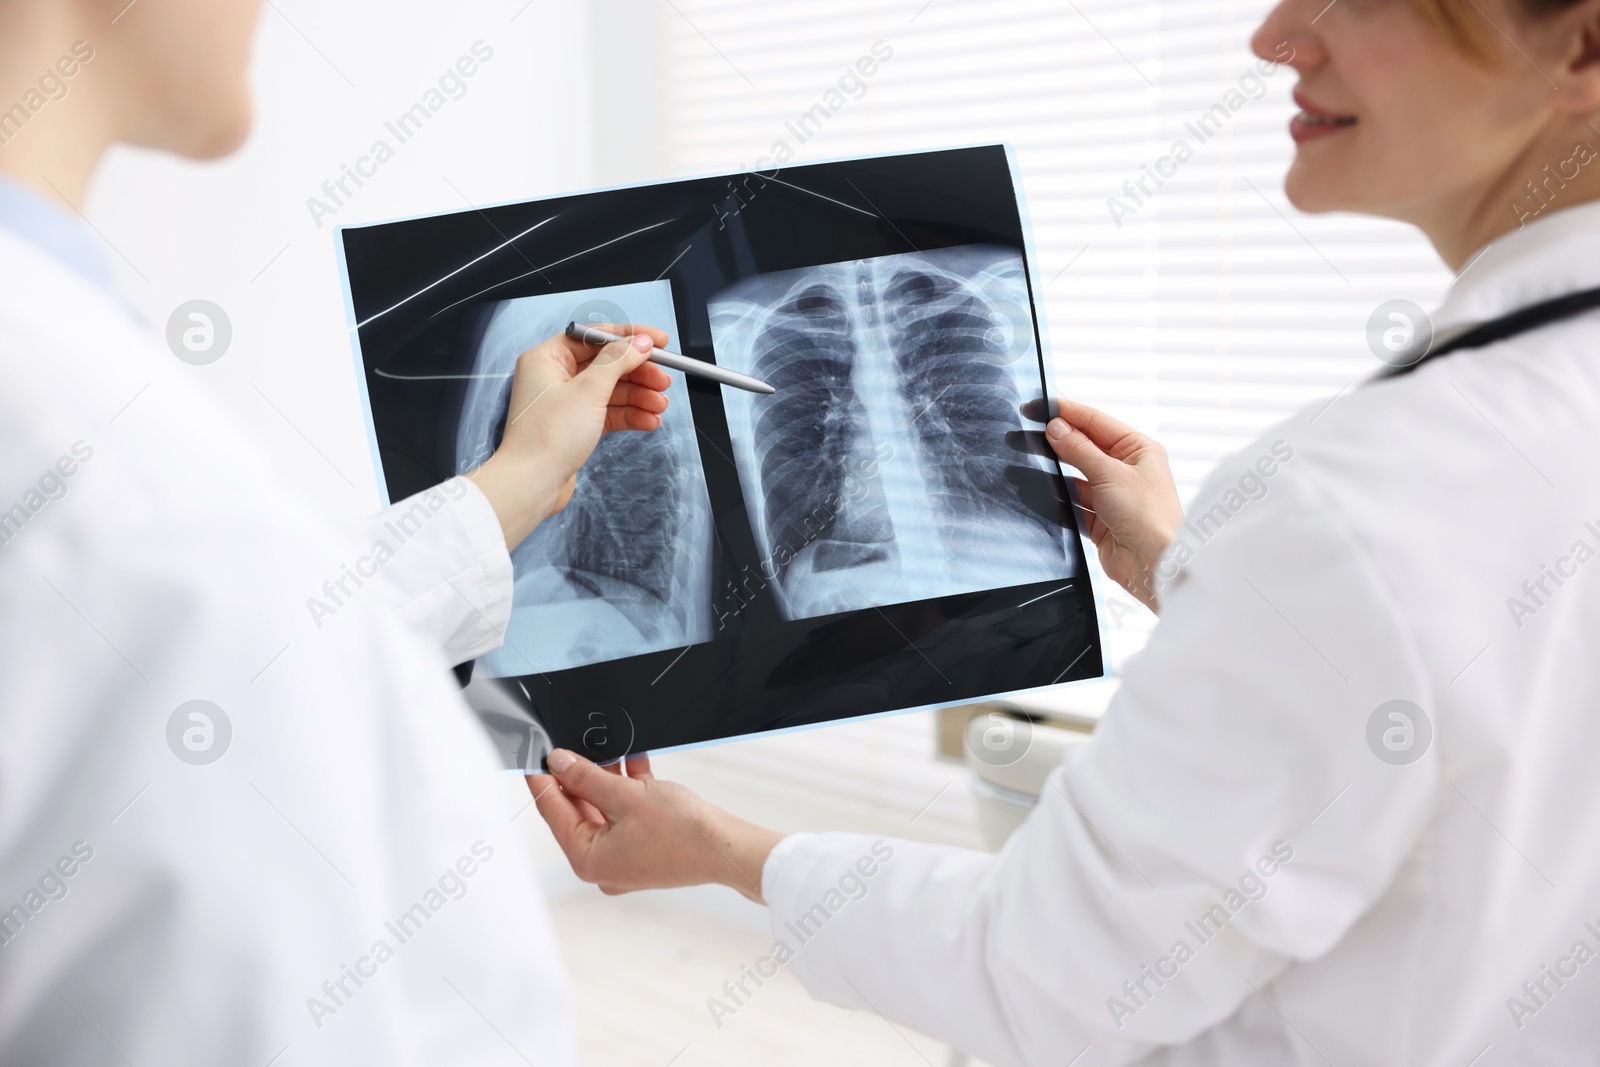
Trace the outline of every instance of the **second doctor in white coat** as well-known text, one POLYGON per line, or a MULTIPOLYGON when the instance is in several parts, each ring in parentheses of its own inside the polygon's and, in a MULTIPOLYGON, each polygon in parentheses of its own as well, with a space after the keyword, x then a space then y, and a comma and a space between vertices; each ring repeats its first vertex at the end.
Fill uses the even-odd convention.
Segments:
POLYGON ((1255 38, 1263 59, 1288 54, 1300 77, 1290 198, 1307 211, 1364 211, 1417 224, 1459 276, 1433 323, 1442 338, 1541 304, 1567 310, 1514 335, 1423 363, 1406 376, 1353 387, 1273 429, 1210 477, 1184 522, 1159 446, 1092 410, 1065 403, 1049 434, 1061 458, 1086 474, 1085 503, 1106 570, 1160 610, 1161 622, 1088 745, 1073 746, 1031 816, 998 855, 842 834, 783 835, 739 821, 671 783, 605 774, 569 752, 550 756, 555 778, 532 779, 541 809, 580 875, 609 891, 719 881, 770 905, 774 948, 757 966, 790 968, 816 996, 902 1021, 998 1064, 1049 1067, 1142 1064, 1243 1067, 1593 1064, 1600 1045, 1600 694, 1600 466, 1594 459, 1600 424, 1600 125, 1600 1, 1576 0, 1285 0, 1255 38), (604 813, 604 823, 581 817, 578 797, 604 813))

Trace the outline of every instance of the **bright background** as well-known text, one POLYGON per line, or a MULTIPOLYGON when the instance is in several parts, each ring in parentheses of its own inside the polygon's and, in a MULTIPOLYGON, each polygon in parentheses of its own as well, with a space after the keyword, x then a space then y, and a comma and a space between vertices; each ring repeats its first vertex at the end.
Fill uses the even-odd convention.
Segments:
MULTIPOLYGON (((1217 461, 1296 408, 1337 393, 1376 368, 1364 336, 1369 315, 1391 298, 1435 304, 1448 277, 1425 243, 1399 226, 1347 217, 1305 218, 1283 200, 1293 73, 1277 73, 1204 145, 1184 127, 1239 86, 1253 63, 1244 43, 1268 5, 1259 0, 464 0, 446 4, 401 0, 270 0, 264 11, 253 76, 259 107, 257 131, 243 151, 224 163, 198 167, 125 150, 102 173, 83 212, 112 248, 125 297, 158 327, 180 303, 200 297, 221 304, 234 322, 233 348, 217 364, 186 369, 271 447, 307 490, 354 518, 378 501, 335 267, 331 226, 752 165, 784 138, 804 160, 1002 140, 1017 148, 1032 219, 1054 360, 1063 393, 1103 407, 1167 444, 1186 497, 1217 461), (459 100, 452 101, 332 218, 315 223, 307 205, 480 39, 495 50, 459 100), (803 146, 786 128, 880 40, 894 56, 803 146), (1183 138, 1196 156, 1142 204, 1123 190, 1183 138), (1115 222, 1107 200, 1115 195, 1138 210, 1115 222)), ((876 1017, 812 1004, 786 975, 718 1029, 704 1003, 769 945, 757 911, 725 893, 689 892, 608 901, 570 879, 534 814, 519 817, 540 857, 574 978, 585 1062, 599 1064, 907 1064, 943 1062, 941 1047, 876 1017)), ((846 828, 977 846, 966 771, 934 757, 932 717, 915 715, 751 741, 660 759, 658 768, 749 816, 787 829, 846 828)), ((1153 620, 1126 597, 1111 595, 1107 622, 1118 661, 1137 651, 1153 620)), ((1060 707, 1096 714, 1115 683, 1064 692, 1060 707)))

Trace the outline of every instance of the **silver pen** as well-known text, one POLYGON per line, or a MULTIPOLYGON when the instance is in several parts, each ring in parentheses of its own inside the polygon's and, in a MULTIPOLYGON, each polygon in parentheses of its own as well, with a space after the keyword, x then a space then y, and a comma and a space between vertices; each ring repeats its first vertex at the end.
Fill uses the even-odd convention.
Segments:
MULTIPOLYGON (((648 359, 660 365, 702 377, 725 385, 760 394, 775 394, 775 387, 755 378, 696 359, 654 347, 648 359)), ((571 321, 565 331, 568 337, 589 345, 598 346, 630 340, 621 336, 589 326, 582 325, 571 321)))

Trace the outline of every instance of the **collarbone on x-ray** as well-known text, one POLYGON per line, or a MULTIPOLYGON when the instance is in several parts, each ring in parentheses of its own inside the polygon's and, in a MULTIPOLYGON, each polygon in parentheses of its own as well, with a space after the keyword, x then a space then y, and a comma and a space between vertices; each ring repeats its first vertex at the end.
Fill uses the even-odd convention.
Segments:
POLYGON ((1052 468, 1009 447, 1005 434, 1023 429, 1019 405, 1040 395, 1039 370, 1022 257, 1013 250, 982 246, 964 247, 826 265, 751 278, 712 299, 711 316, 718 361, 767 380, 778 389, 773 397, 725 396, 750 518, 767 557, 763 567, 786 618, 806 618, 882 605, 1071 577, 1074 565, 1062 525, 1028 507, 1007 467, 1052 468))

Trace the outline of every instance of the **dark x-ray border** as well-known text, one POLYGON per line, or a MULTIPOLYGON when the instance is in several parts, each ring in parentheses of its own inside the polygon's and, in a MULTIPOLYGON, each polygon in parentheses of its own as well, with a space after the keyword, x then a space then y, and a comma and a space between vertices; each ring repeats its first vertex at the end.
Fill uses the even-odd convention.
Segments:
MULTIPOLYGON (((970 244, 1000 245, 1020 250, 1026 264, 1039 367, 1039 392, 1029 411, 1039 430, 1054 387, 1014 158, 1006 146, 994 145, 793 166, 781 170, 670 181, 340 229, 336 241, 370 438, 386 499, 400 499, 452 476, 462 374, 477 350, 485 306, 516 297, 666 279, 680 318, 674 338, 685 354, 715 363, 706 301, 742 278, 799 268, 970 244)), ((603 760, 854 718, 972 702, 1106 675, 1103 631, 1064 478, 1019 462, 1013 482, 1030 505, 1067 529, 1076 578, 785 622, 760 587, 760 554, 744 508, 720 387, 692 378, 688 385, 716 527, 718 614, 723 626, 713 642, 507 681, 557 744, 603 760)), ((1015 434, 1018 453, 1039 451, 1039 432, 1015 434)))

